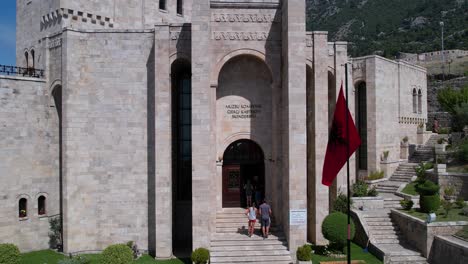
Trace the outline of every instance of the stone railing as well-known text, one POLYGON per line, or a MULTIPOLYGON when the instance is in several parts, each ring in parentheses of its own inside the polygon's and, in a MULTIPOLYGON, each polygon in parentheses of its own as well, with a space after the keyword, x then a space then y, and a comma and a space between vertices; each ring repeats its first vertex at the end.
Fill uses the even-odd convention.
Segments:
POLYGON ((40 78, 44 78, 44 70, 32 68, 27 68, 12 66, 4 65, 0 65, 0 74, 11 76, 29 77, 40 78))

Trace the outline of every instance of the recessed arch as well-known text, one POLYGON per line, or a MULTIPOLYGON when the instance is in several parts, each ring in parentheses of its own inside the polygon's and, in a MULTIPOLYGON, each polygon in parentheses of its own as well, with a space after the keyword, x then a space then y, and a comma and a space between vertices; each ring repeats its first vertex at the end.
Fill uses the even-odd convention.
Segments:
POLYGON ((361 145, 359 147, 357 151, 357 170, 368 170, 368 161, 367 132, 367 85, 365 81, 360 81, 356 82, 355 89, 356 94, 355 99, 355 119, 361 141, 361 145))
POLYGON ((421 89, 418 89, 418 103, 417 101, 418 109, 418 113, 421 114, 422 112, 422 93, 421 89))
MULTIPOLYGON (((218 78, 222 69, 225 65, 228 62, 232 59, 236 57, 245 55, 250 56, 251 56, 260 60, 266 65, 270 73, 270 76, 273 76, 273 72, 271 68, 266 62, 266 58, 265 54, 257 50, 253 49, 239 49, 230 52, 217 62, 212 72, 211 79, 211 86, 214 87, 218 87, 219 83, 218 82, 218 78)), ((273 83, 273 78, 272 81, 273 83)))

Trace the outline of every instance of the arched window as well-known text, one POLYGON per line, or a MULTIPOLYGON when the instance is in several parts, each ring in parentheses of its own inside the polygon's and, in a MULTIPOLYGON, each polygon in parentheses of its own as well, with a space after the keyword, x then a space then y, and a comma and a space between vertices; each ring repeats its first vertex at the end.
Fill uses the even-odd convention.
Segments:
POLYGON ((26 68, 29 68, 29 55, 27 51, 26 50, 25 55, 26 68))
POLYGON ((420 88, 418 91, 418 113, 422 114, 420 113, 422 113, 422 92, 420 88))
POLYGON ((30 54, 31 52, 31 63, 33 70, 35 67, 35 51, 33 50, 31 50, 30 54))
POLYGON ((159 3, 159 9, 164 10, 166 10, 166 0, 160 0, 159 3))
POLYGON ((413 105, 413 113, 417 113, 417 92, 415 88, 414 88, 412 93, 413 105))
POLYGON ((46 213, 46 197, 42 195, 40 197, 39 195, 38 202, 38 214, 39 216, 47 214, 46 213))
POLYGON ((25 198, 21 198, 19 201, 19 217, 22 218, 27 217, 27 199, 25 198))
POLYGON ((182 15, 183 13, 183 0, 177 0, 177 14, 178 14, 182 15))

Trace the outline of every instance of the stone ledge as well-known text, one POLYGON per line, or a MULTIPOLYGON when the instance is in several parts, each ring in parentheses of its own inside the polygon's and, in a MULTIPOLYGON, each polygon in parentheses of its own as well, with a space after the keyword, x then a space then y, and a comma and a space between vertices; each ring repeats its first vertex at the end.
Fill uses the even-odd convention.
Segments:
POLYGON ((47 81, 44 79, 29 77, 16 76, 10 75, 0 75, 0 79, 15 80, 25 81, 40 82, 44 83, 47 81))

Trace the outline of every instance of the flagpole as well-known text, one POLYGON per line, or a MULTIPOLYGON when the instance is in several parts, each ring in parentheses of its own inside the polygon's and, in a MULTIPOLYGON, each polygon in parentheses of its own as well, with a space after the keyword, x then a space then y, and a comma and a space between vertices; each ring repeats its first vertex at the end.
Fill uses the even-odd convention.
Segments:
POLYGON ((349 106, 348 108, 348 62, 346 62, 345 65, 345 91, 346 97, 345 95, 346 107, 345 112, 346 124, 347 152, 347 209, 348 207, 347 214, 347 224, 348 229, 347 240, 347 264, 351 264, 351 229, 350 224, 351 220, 350 213, 350 178, 349 174, 350 169, 349 164, 349 153, 350 151, 349 146, 350 142, 349 138, 348 113, 349 106))

